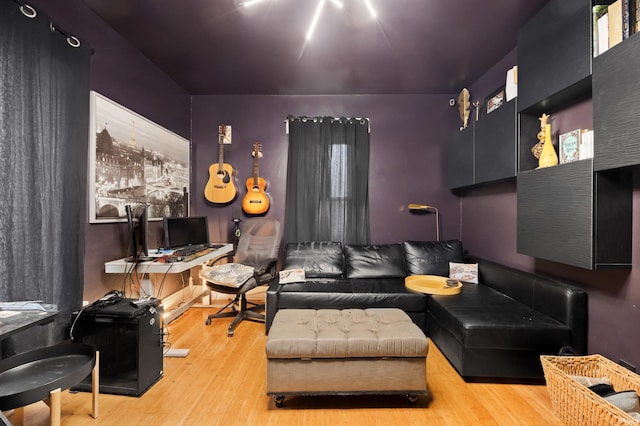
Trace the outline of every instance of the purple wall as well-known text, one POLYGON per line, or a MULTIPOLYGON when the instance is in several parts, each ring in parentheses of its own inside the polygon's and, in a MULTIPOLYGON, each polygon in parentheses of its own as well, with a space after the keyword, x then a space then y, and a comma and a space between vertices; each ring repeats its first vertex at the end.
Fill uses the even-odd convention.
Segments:
POLYGON ((449 95, 373 95, 339 96, 195 96, 193 102, 193 181, 192 204, 195 214, 209 216, 212 239, 227 241, 231 238, 233 206, 239 206, 246 191, 245 182, 252 174, 252 144, 262 142, 264 155, 259 164, 260 175, 269 181, 267 189, 272 201, 268 216, 283 220, 284 216, 287 151, 287 138, 284 121, 288 115, 369 117, 371 125, 370 186, 371 243, 399 242, 408 239, 435 239, 435 224, 433 216, 419 216, 408 213, 408 203, 425 203, 439 207, 443 239, 459 239, 459 200, 447 189, 446 174, 446 141, 450 131, 458 125, 459 117, 456 109, 449 107, 449 95), (224 161, 235 167, 239 196, 232 204, 223 206, 207 203, 202 191, 209 177, 208 166, 218 161, 217 128, 222 123, 232 125, 233 143, 224 149, 224 161))
MULTIPOLYGON (((518 268, 564 279, 585 288, 589 293, 589 332, 588 341, 590 353, 599 353, 615 361, 622 359, 640 368, 640 344, 637 338, 636 324, 640 323, 640 270, 634 266, 640 264, 640 253, 636 249, 632 256, 633 270, 590 271, 526 256, 516 253, 517 235, 517 205, 516 182, 510 182, 474 189, 466 192, 461 200, 462 240, 465 248, 471 253, 518 268)), ((580 102, 552 115, 552 126, 555 135, 578 128, 592 128, 592 104, 589 100, 580 102)), ((484 96, 501 84, 508 68, 516 63, 514 51, 470 88, 472 94, 476 92, 484 96)), ((640 192, 637 188, 633 195, 633 247, 640 241, 640 192)), ((537 142, 534 135, 531 146, 537 142)))

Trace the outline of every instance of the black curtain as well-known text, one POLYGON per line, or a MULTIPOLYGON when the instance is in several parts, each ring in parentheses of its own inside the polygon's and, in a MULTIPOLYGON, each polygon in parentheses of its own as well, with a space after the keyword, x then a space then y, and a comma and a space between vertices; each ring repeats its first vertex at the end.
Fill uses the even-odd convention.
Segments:
POLYGON ((350 244, 368 244, 370 240, 368 184, 369 168, 369 119, 318 117, 288 117, 289 137, 285 218, 285 241, 290 242, 313 241, 337 241, 350 244))
POLYGON ((84 228, 86 220, 87 164, 89 124, 89 68, 90 48, 83 42, 77 47, 79 39, 67 34, 40 11, 12 0, 0 0, 0 139, 2 146, 0 153, 0 251, 0 301, 39 300, 47 304, 55 304, 60 312, 54 324, 30 329, 2 342, 3 356, 33 348, 57 343, 66 338, 71 312, 81 306, 83 287, 84 228))

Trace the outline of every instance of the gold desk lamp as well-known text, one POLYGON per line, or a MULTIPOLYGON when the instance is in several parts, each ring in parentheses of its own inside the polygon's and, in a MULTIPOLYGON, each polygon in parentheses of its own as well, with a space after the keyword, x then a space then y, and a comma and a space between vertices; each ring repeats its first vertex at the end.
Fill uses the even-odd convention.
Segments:
POLYGON ((408 205, 409 210, 413 212, 422 212, 435 211, 436 236, 436 240, 440 242, 439 221, 439 212, 437 208, 429 205, 417 204, 412 203, 408 205))

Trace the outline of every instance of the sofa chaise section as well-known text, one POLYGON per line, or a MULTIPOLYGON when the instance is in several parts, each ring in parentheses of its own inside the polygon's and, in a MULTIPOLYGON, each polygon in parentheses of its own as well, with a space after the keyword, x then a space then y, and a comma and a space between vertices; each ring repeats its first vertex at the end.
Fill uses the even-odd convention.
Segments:
POLYGON ((586 353, 587 317, 587 293, 581 289, 560 281, 521 271, 479 258, 468 258, 470 262, 478 263, 479 284, 465 284, 460 295, 452 296, 432 296, 429 301, 428 316, 428 335, 463 377, 489 377, 539 379, 543 376, 539 358, 540 354, 555 354, 564 346, 571 346, 580 353, 586 353))

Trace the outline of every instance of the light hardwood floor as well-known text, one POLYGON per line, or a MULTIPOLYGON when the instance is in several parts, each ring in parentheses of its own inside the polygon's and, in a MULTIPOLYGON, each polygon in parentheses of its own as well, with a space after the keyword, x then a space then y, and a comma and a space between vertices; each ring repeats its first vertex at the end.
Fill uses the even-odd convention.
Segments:
MULTIPOLYGON (((562 425, 552 412, 548 394, 544 385, 465 383, 435 346, 431 341, 427 361, 427 379, 430 395, 419 397, 416 407, 411 406, 405 398, 398 396, 286 397, 283 408, 276 408, 271 397, 266 396, 266 365, 264 324, 242 321, 232 338, 226 337, 226 329, 231 319, 217 319, 209 326, 205 326, 205 318, 214 308, 193 307, 169 325, 167 339, 174 348, 190 348, 187 358, 164 358, 164 377, 139 398, 105 394, 99 396, 99 418, 90 418, 91 398, 89 393, 71 393, 64 391, 62 395, 62 424, 66 426, 81 425, 258 425, 425 425, 562 425)), ((41 402, 27 407, 25 411, 25 425, 48 425, 48 407, 41 402)))

